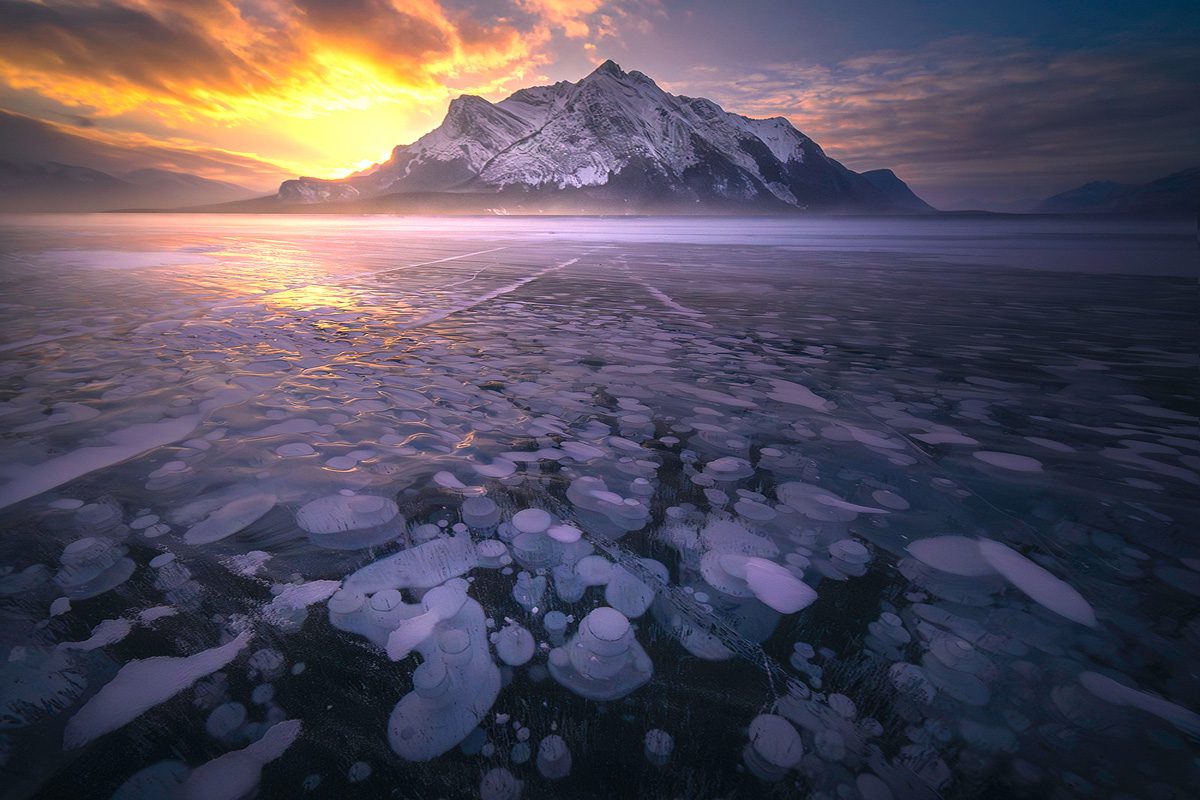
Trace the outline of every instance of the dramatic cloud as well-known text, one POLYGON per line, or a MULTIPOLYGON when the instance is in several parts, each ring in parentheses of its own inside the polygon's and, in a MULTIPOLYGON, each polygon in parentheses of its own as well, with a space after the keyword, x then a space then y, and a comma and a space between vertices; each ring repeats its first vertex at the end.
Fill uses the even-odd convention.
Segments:
POLYGON ((767 66, 732 80, 708 70, 694 70, 691 78, 670 84, 677 91, 708 96, 739 112, 754 116, 785 116, 849 166, 860 170, 886 166, 893 168, 936 203, 953 206, 974 195, 998 201, 1042 197, 1092 179, 1145 181, 1199 161, 1200 106, 1195 101, 1195 81, 1186 65, 1200 63, 1200 46, 1194 40, 1156 43, 1113 41, 1102 47, 1067 52, 1042 50, 1025 41, 959 37, 940 41, 914 52, 883 51, 843 61, 831 67, 789 64, 767 66))
POLYGON ((467 36, 436 2, 410 2, 400 6, 384 0, 305 0, 238 5, 228 0, 194 0, 165 3, 67 1, 40 3, 23 0, 0 0, 0 77, 13 88, 30 90, 66 105, 109 116, 140 107, 172 118, 178 116, 233 120, 281 114, 303 116, 401 98, 440 96, 443 78, 477 73, 487 83, 499 69, 515 80, 539 60, 530 49, 539 39, 505 25, 469 26, 467 36))
POLYGON ((53 162, 87 166, 117 175, 148 167, 197 174, 244 185, 252 189, 265 190, 274 186, 282 176, 294 173, 296 166, 269 162, 250 155, 223 150, 184 140, 161 140, 135 133, 118 134, 102 131, 80 130, 0 110, 0 140, 3 144, 0 160, 21 164, 53 162))

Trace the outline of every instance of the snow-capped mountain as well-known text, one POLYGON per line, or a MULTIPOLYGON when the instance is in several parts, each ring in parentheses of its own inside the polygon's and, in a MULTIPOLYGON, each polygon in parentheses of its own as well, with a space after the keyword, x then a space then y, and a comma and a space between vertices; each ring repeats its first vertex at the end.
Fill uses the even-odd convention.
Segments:
POLYGON ((726 112, 711 100, 670 95, 640 71, 626 72, 609 60, 580 81, 523 89, 496 104, 472 95, 452 100, 442 125, 409 145, 397 146, 388 161, 339 181, 304 178, 283 182, 276 199, 286 204, 331 203, 421 193, 491 195, 493 204, 525 203, 544 204, 565 198, 629 210, 685 204, 769 208, 903 210, 894 201, 895 195, 826 156, 819 146, 783 118, 753 119, 726 112))

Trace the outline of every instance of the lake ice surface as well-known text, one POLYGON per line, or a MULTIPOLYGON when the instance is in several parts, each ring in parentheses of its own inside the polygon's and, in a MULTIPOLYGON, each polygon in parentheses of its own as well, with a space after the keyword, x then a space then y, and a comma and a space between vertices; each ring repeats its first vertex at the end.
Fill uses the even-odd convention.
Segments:
POLYGON ((1174 223, 1020 219, 476 219, 93 215, 0 218, 0 793, 7 797, 272 797, 450 797, 1183 798, 1200 785, 1200 598, 1197 251, 1193 229, 1174 223))

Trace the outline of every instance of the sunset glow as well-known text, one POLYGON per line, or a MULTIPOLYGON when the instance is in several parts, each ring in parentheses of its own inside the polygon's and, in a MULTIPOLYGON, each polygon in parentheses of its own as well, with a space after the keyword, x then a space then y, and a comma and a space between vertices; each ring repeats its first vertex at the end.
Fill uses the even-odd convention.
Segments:
POLYGON ((0 3, 0 107, 9 125, 49 125, 53 135, 71 139, 71 154, 46 151, 35 134, 29 153, 7 152, 9 161, 63 161, 103 169, 155 166, 269 189, 298 174, 335 179, 368 166, 439 125, 450 100, 466 92, 496 101, 522 87, 578 79, 606 57, 648 73, 676 94, 711 97, 729 110, 753 116, 785 116, 850 167, 863 170, 887 163, 936 200, 975 194, 1000 200, 1022 192, 1036 195, 1098 177, 1144 180, 1178 167, 1176 154, 1196 127, 1190 82, 1180 65, 1196 62, 1196 40, 1186 35, 1187 3, 1140 10, 1102 3, 1083 21, 1052 4, 1035 14, 1005 15, 935 1, 893 27, 878 21, 890 16, 862 13, 847 17, 817 4, 795 3, 747 16, 717 4, 648 0, 495 0, 469 4, 451 0, 198 0, 184 3, 147 0, 5 0, 0 3), (1092 120, 1118 107, 1137 125, 1105 126, 1092 120), (1040 102, 1011 104, 1012 98, 1036 91, 1040 102), (1096 174, 1116 161, 1124 174, 1096 174), (1034 173, 1042 185, 1025 188, 1034 173))

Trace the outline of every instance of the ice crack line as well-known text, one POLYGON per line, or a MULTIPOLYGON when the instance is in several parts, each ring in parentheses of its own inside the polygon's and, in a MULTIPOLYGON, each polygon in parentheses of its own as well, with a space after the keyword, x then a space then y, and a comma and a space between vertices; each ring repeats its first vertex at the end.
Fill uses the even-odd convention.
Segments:
MULTIPOLYGON (((292 285, 260 293, 204 305, 175 309, 151 317, 147 322, 218 308, 236 306, 246 301, 254 300, 294 291, 320 286, 334 285, 402 270, 448 262, 496 252, 507 248, 502 246, 473 252, 460 254, 423 262, 412 263, 399 267, 391 267, 348 275, 321 281, 292 285)), ((54 335, 41 335, 5 344, 0 344, 0 352, 11 351, 59 340, 110 333, 121 326, 112 326, 103 328, 92 328, 70 331, 54 335)))
POLYGON ((545 275, 572 265, 579 261, 578 257, 543 269, 533 274, 509 284, 490 291, 469 301, 436 311, 412 321, 397 326, 401 329, 409 329, 419 327, 440 321, 454 314, 471 309, 481 304, 510 293, 545 275))

